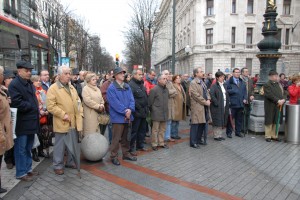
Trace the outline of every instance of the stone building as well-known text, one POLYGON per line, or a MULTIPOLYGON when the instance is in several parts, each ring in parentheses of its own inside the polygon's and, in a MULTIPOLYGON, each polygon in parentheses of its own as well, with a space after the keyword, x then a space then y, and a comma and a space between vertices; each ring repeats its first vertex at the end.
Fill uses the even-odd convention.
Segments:
MULTIPOLYGON (((224 0, 220 1, 214 0, 176 0, 176 54, 175 73, 191 73, 194 67, 202 67, 206 73, 212 72, 213 74, 219 70, 230 73, 234 67, 242 68, 246 66, 249 68, 252 75, 259 73, 260 62, 256 57, 258 50, 257 43, 263 39, 261 32, 263 19, 263 14, 265 13, 266 1, 262 0, 224 0), (186 50, 191 49, 191 51, 186 50)), ((291 74, 300 71, 300 0, 277 0, 277 22, 278 32, 276 36, 282 43, 280 51, 283 55, 277 62, 277 68, 278 72, 283 72, 287 74, 291 74)), ((161 23, 161 28, 153 44, 152 61, 158 71, 165 69, 171 69, 172 29, 172 0, 163 0, 160 7, 160 12, 156 19, 157 23, 161 23)))

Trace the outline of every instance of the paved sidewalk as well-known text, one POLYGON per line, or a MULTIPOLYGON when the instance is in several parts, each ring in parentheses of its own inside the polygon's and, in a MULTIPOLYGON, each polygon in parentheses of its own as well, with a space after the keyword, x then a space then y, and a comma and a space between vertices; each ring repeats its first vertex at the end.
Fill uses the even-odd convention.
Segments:
MULTIPOLYGON (((234 137, 221 142, 214 141, 210 134, 207 145, 195 150, 189 147, 188 123, 180 123, 182 140, 170 144, 170 149, 160 149, 154 152, 152 151, 140 153, 137 162, 122 161, 120 166, 112 165, 107 154, 105 161, 92 163, 82 160, 82 179, 78 179, 76 170, 67 169, 65 175, 61 176, 55 175, 51 167, 51 159, 44 160, 37 168, 42 174, 32 183, 18 183, 9 193, 5 195, 3 199, 121 199, 238 199, 275 199, 279 200, 288 199, 300 199, 300 146, 279 142, 266 143, 263 136, 248 135, 244 138, 234 137)), ((3 187, 7 186, 4 180, 3 187)))

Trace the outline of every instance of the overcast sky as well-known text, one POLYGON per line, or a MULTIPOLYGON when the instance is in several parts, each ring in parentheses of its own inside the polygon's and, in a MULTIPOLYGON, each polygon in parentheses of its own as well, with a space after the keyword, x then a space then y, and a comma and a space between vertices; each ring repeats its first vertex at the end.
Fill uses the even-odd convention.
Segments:
POLYGON ((132 14, 132 10, 129 4, 132 0, 60 0, 64 6, 69 6, 67 11, 71 11, 77 15, 82 16, 89 22, 90 33, 94 34, 99 34, 101 39, 101 46, 105 47, 110 54, 114 57, 116 53, 121 54, 124 49, 124 38, 122 33, 128 25, 129 18, 132 14))

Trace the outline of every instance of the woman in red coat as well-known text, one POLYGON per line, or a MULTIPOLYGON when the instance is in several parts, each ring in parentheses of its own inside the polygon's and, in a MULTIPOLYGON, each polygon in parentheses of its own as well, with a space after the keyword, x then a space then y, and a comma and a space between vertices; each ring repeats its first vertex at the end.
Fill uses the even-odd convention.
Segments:
POLYGON ((290 96, 290 103, 293 104, 298 104, 296 103, 300 104, 300 75, 298 74, 299 75, 294 75, 292 78, 292 82, 293 84, 288 87, 288 91, 290 96))

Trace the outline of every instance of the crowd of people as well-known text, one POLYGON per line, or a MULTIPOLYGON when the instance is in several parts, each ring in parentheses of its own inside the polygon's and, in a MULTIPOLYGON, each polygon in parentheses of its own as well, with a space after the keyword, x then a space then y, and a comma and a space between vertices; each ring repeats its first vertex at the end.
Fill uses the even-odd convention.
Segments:
MULTIPOLYGON (((152 70, 146 73, 138 69, 129 74, 124 69, 117 67, 101 77, 92 72, 75 70, 65 67, 59 67, 57 74, 51 81, 47 70, 42 70, 39 75, 31 75, 33 67, 30 62, 20 60, 17 64, 17 74, 0 67, 0 156, 0 162, 3 155, 8 169, 16 168, 16 178, 25 181, 32 181, 39 173, 32 169, 32 160, 38 162, 40 157, 49 157, 49 148, 52 144, 52 138, 55 138, 53 150, 53 167, 55 174, 60 175, 64 174, 64 168, 77 168, 64 141, 64 135, 69 134, 69 129, 73 128, 80 137, 96 133, 104 135, 107 128, 110 147, 110 160, 115 165, 120 165, 118 154, 121 145, 122 160, 137 161, 137 151, 147 151, 144 144, 146 135, 151 137, 151 149, 156 152, 159 148, 169 148, 168 143, 181 139, 179 132, 179 123, 190 115, 190 140, 189 144, 191 148, 199 149, 201 145, 207 145, 207 138, 209 123, 212 127, 214 140, 218 142, 225 140, 225 134, 231 140, 233 133, 238 137, 242 137, 248 130, 248 124, 251 108, 251 103, 254 99, 254 89, 258 76, 250 78, 248 68, 234 69, 232 75, 226 75, 220 71, 216 72, 214 79, 211 73, 206 75, 200 67, 194 69, 192 77, 187 74, 171 74, 167 69, 158 74, 152 70), (99 125, 99 116, 104 113, 110 114, 110 123, 99 125), (10 108, 17 108, 16 126, 13 131, 10 108), (38 139, 40 144, 37 148, 32 146, 38 139)), ((267 143, 273 140, 280 141, 274 129, 277 120, 278 112, 283 112, 279 108, 286 102, 286 95, 289 95, 290 103, 300 103, 300 74, 295 74, 289 82, 275 71, 269 71, 269 80, 263 87, 262 92, 265 99, 265 112, 269 114, 265 121, 266 129, 265 136, 267 143)), ((0 185, 0 193, 7 192, 0 185)))

